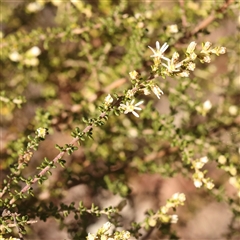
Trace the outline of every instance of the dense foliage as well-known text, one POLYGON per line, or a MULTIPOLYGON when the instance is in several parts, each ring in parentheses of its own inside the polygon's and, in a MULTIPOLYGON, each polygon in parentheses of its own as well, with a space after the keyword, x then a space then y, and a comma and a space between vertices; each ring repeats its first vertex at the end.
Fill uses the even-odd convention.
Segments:
POLYGON ((86 239, 90 240, 105 239, 111 240, 138 239, 179 239, 215 238, 240 239, 240 201, 240 119, 239 30, 240 24, 239 3, 232 0, 220 1, 124 1, 99 0, 93 1, 47 1, 39 0, 34 1, 1 2, 2 21, 1 42, 1 90, 0 95, 2 143, 1 147, 0 226, 0 239, 86 239))

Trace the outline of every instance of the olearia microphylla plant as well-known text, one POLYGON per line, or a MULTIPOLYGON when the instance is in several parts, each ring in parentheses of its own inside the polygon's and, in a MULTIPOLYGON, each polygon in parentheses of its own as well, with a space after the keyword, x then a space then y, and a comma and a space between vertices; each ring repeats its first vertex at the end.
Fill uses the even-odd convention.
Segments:
MULTIPOLYGON (((26 192, 33 195, 31 185, 38 181, 39 183, 47 179, 44 176, 46 172, 49 172, 50 168, 54 167, 56 162, 63 163, 61 159, 65 153, 72 154, 77 148, 73 145, 77 142, 84 141, 85 135, 91 138, 94 125, 95 126, 99 126, 103 125, 106 118, 114 105, 118 105, 118 109, 125 114, 132 113, 135 117, 139 117, 139 115, 136 111, 142 110, 139 106, 145 101, 140 101, 134 105, 135 100, 134 95, 138 92, 142 92, 147 95, 145 89, 151 89, 152 91, 159 99, 163 92, 156 83, 153 83, 153 79, 142 80, 139 73, 135 71, 129 73, 133 83, 134 83, 133 88, 126 91, 126 96, 117 96, 116 103, 109 93, 105 98, 103 106, 104 111, 99 117, 91 119, 87 122, 88 126, 81 132, 77 127, 75 132, 73 132, 74 139, 63 147, 58 146, 60 153, 51 161, 45 160, 40 168, 41 172, 32 179, 25 179, 21 177, 20 179, 26 183, 25 187, 22 188, 20 192, 16 192, 15 194, 9 193, 12 198, 6 206, 15 205, 16 200, 23 197, 26 192)), ((187 51, 187 58, 183 60, 175 66, 175 59, 178 59, 178 55, 175 51, 171 60, 163 56, 164 51, 169 46, 165 43, 160 50, 160 43, 157 40, 156 45, 157 51, 153 50, 154 65, 152 65, 152 69, 153 73, 165 77, 166 75, 175 76, 182 76, 181 73, 186 72, 192 62, 198 55, 194 51, 196 46, 196 42, 191 42, 187 51), (167 65, 161 62, 160 58, 165 60, 171 65, 167 65), (194 55, 194 59, 191 56, 191 62, 189 59, 188 54, 194 55)), ((177 222, 178 218, 176 214, 172 215, 166 215, 170 207, 173 208, 177 207, 180 203, 181 206, 185 200, 185 195, 174 194, 173 199, 170 199, 165 207, 162 207, 160 211, 149 217, 149 226, 155 226, 157 219, 164 223, 170 222, 175 223, 177 222)), ((204 177, 205 172, 201 172, 201 169, 205 163, 207 163, 207 157, 204 157, 199 160, 192 161, 192 165, 195 171, 193 178, 194 184, 197 188, 201 187, 203 183, 208 189, 212 189, 214 185, 209 179, 204 177)), ((28 143, 28 147, 21 155, 19 162, 27 164, 32 156, 31 148, 36 149, 39 143, 39 140, 43 140, 46 136, 48 130, 44 128, 38 128, 36 132, 37 133, 36 138, 30 138, 31 142, 28 143)), ((110 237, 107 233, 108 229, 104 230, 104 231, 100 229, 96 236, 90 234, 86 239, 100 239, 110 237)), ((114 232, 114 239, 123 239, 123 235, 128 237, 130 237, 129 232, 114 232)), ((5 192, 9 190, 6 186, 0 195, 3 196, 5 192)), ((4 229, 4 224, 2 231, 7 231, 8 227, 4 229)), ((212 50, 211 53, 216 53, 217 51, 212 50)), ((104 224, 103 229, 107 228, 104 224)), ((218 47, 214 49, 220 49, 218 47)))
MULTIPOLYGON (((102 0, 92 3, 85 1, 46 1, 36 0, 14 4, 2 3, 3 22, 8 24, 0 32, 1 63, 3 67, 1 74, 4 80, 1 84, 0 101, 3 138, 1 161, 0 212, 0 239, 25 239, 36 239, 45 238, 100 240, 191 239, 210 237, 232 239, 239 239, 239 200, 240 194, 239 135, 239 92, 240 88, 237 62, 240 51, 235 45, 238 37, 233 34, 218 39, 219 47, 212 36, 217 27, 224 31, 224 20, 232 21, 240 4, 227 0, 223 3, 184 1, 170 3, 170 8, 163 7, 161 1, 149 3, 135 3, 122 0, 117 3, 102 0), (198 217, 199 208, 205 210, 205 205, 210 203, 215 206, 221 202, 232 215, 222 213, 222 218, 226 219, 226 227, 208 235, 202 235, 200 227, 203 220, 198 217), (194 232, 189 228, 196 221, 194 232), (47 22, 41 17, 48 15, 47 22), (197 236, 192 235, 198 230, 197 236)), ((207 211, 209 218, 217 212, 207 211)), ((235 27, 240 28, 240 21, 235 27)))

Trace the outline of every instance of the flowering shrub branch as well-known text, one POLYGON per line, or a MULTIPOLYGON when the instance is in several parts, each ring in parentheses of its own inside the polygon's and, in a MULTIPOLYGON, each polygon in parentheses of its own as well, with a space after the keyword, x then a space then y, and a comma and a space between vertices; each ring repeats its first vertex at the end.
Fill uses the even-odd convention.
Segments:
MULTIPOLYGON (((0 220, 0 237, 4 236, 11 237, 15 235, 22 239, 27 232, 29 225, 54 217, 72 234, 74 239, 85 239, 92 240, 103 239, 114 240, 140 238, 144 231, 145 239, 151 235, 153 229, 158 229, 161 238, 175 236, 171 229, 171 224, 177 223, 181 216, 175 212, 179 206, 183 206, 187 197, 184 193, 174 193, 164 206, 157 206, 156 210, 148 210, 143 221, 131 219, 131 227, 121 228, 123 221, 122 209, 127 205, 126 199, 132 199, 129 177, 142 173, 154 173, 171 177, 177 172, 193 180, 193 186, 211 191, 219 198, 218 180, 208 176, 208 163, 218 159, 218 168, 230 176, 229 182, 239 193, 240 185, 238 175, 239 169, 235 158, 215 144, 214 136, 220 125, 223 130, 228 125, 230 129, 237 129, 239 108, 233 104, 216 109, 213 102, 205 98, 201 103, 200 85, 196 79, 206 66, 214 58, 226 53, 226 47, 219 46, 215 47, 210 41, 203 42, 201 46, 197 44, 197 39, 189 43, 183 51, 178 49, 178 43, 185 42, 205 28, 217 17, 217 13, 224 14, 232 2, 231 0, 221 5, 207 18, 188 31, 179 32, 180 27, 176 24, 165 26, 160 41, 156 41, 155 48, 148 45, 149 38, 158 38, 150 30, 149 37, 144 29, 148 26, 154 30, 156 26, 151 23, 151 19, 159 20, 154 9, 130 16, 126 11, 128 3, 122 0, 113 12, 111 7, 105 9, 101 0, 98 7, 103 14, 95 25, 93 6, 83 2, 70 1, 67 9, 52 0, 45 4, 37 1, 23 5, 24 13, 32 17, 51 6, 58 9, 57 22, 62 23, 57 27, 30 31, 27 35, 20 31, 16 34, 1 33, 3 56, 6 68, 3 73, 10 80, 3 83, 8 91, 1 91, 0 102, 3 107, 4 123, 7 127, 11 119, 16 121, 15 106, 24 108, 30 99, 41 105, 36 111, 35 118, 28 123, 21 138, 16 141, 9 141, 6 145, 6 160, 1 167, 6 173, 0 191, 0 206, 2 213, 0 220), (119 204, 105 208, 91 200, 91 208, 80 199, 77 207, 75 202, 58 204, 66 188, 84 183, 93 190, 106 189, 122 197, 119 204), (67 144, 61 142, 55 145, 59 153, 42 158, 37 154, 42 145, 50 140, 52 134, 56 129, 62 131, 74 129, 71 133, 72 138, 67 144), (151 93, 160 104, 164 98, 169 100, 169 114, 158 114, 151 98, 151 93), (106 223, 93 233, 87 229, 95 217, 105 217, 106 223), (123 72, 129 72, 129 83, 120 81, 115 90, 113 86, 104 88, 110 79, 123 79, 123 72), (45 201, 46 196, 39 197, 38 193, 45 190, 54 201, 45 201), (66 219, 74 216, 76 227, 71 228, 66 219), (83 145, 85 149, 82 157, 75 157, 83 145), (183 114, 181 125, 177 122, 177 113, 183 114), (27 171, 33 166, 39 173, 32 174, 27 171), (56 189, 50 187, 52 172, 56 189), (222 114, 227 108, 231 116, 227 117, 222 114), (148 47, 152 53, 144 61, 148 47), (63 176, 64 180, 55 178, 55 173, 63 176), (59 163, 64 170, 54 170, 59 163), (86 22, 86 26, 80 26, 81 18, 86 22), (66 154, 71 155, 71 160, 65 160, 66 154), (31 89, 25 98, 25 88, 31 89), (55 48, 55 42, 58 47, 64 42, 64 47, 55 48), (105 15, 107 11, 111 12, 108 18, 105 15), (33 204, 31 195, 37 200, 33 204), (22 77, 21 72, 30 74, 22 77), (97 114, 96 104, 101 112, 97 114), (117 42, 111 41, 113 35, 117 42), (34 187, 38 182, 39 190, 34 187), (72 22, 66 21, 69 16, 72 22), (50 103, 43 106, 42 102, 50 103), (123 49, 129 49, 125 54, 123 49)), ((182 26, 186 29, 191 21, 189 12, 190 4, 180 0, 182 26)), ((237 210, 236 200, 229 201, 234 213, 234 222, 237 210)), ((229 98, 236 99, 237 93, 232 89, 226 89, 233 93, 229 98)), ((237 142, 237 134, 232 137, 232 143, 237 142)), ((19 121, 27 122, 23 113, 19 121)), ((210 11, 206 8, 201 14, 205 14, 210 11)), ((231 80, 237 87, 237 80, 231 80)), ((231 81, 226 78, 225 82, 231 81)))
MULTIPOLYGON (((56 146, 61 152, 51 161, 45 160, 44 164, 40 167, 41 171, 31 180, 25 180, 27 185, 20 190, 17 194, 11 194, 12 198, 6 206, 13 206, 17 199, 22 198, 24 193, 33 194, 31 186, 32 185, 37 182, 42 182, 47 179, 44 175, 58 162, 64 165, 64 161, 61 161, 65 153, 71 154, 79 148, 74 147, 75 144, 85 140, 85 137, 92 137, 92 133, 94 126, 100 126, 104 124, 108 117, 110 111, 114 110, 117 115, 119 110, 124 112, 124 114, 131 113, 136 117, 140 117, 136 111, 142 110, 139 106, 144 102, 142 101, 134 104, 135 99, 133 99, 134 95, 139 91, 147 95, 150 93, 145 90, 150 88, 159 99, 163 91, 155 84, 154 84, 152 79, 142 80, 139 73, 135 71, 129 73, 133 84, 133 88, 127 91, 125 96, 118 96, 116 100, 114 101, 110 94, 107 96, 101 109, 106 110, 97 118, 86 121, 88 124, 82 132, 78 128, 72 133, 73 139, 71 142, 64 147, 56 146)), ((163 56, 164 51, 169 47, 166 43, 160 48, 158 40, 156 43, 156 51, 150 47, 154 54, 151 56, 154 60, 154 64, 152 66, 152 71, 155 77, 160 76, 164 77, 167 75, 172 76, 176 75, 177 76, 187 77, 189 74, 188 69, 195 70, 192 66, 195 59, 200 55, 200 59, 210 58, 210 54, 224 54, 226 49, 222 47, 210 48, 211 44, 208 42, 203 45, 203 49, 198 56, 195 52, 196 44, 195 42, 191 42, 186 52, 187 58, 178 63, 174 63, 178 60, 178 53, 175 52, 171 60, 163 56), (167 65, 161 62, 161 58, 165 60, 171 65, 167 65)), ((206 185, 210 190, 214 185, 207 179, 205 181, 204 174, 198 170, 202 168, 195 161, 193 164, 196 172, 193 176, 195 186, 200 187, 203 181, 206 185)), ((32 153, 27 149, 20 159, 20 164, 28 162, 32 153)), ((43 128, 39 128, 37 131, 37 138, 44 139, 47 131, 43 128)), ((2 197, 6 190, 6 186, 1 195, 2 197)), ((32 144, 30 142, 29 149, 32 149, 32 144)), ((206 61, 202 62, 210 62, 210 60, 206 61)), ((155 220, 155 217, 150 218, 155 220)), ((19 164, 18 169, 21 168, 19 164)), ((153 225, 152 220, 151 221, 151 225, 153 225)), ((200 164, 202 163, 200 158, 200 164)))

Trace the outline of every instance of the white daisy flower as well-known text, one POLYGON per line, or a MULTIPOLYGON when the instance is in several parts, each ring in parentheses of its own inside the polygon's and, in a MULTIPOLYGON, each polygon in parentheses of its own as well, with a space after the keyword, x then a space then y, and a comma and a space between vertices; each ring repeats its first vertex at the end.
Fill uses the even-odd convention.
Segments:
POLYGON ((152 51, 154 54, 149 57, 153 57, 156 58, 161 59, 161 58, 168 61, 169 59, 163 56, 163 54, 169 46, 167 43, 165 43, 161 46, 163 47, 160 47, 160 44, 157 40, 156 45, 156 52, 152 47, 148 46, 152 51))
POLYGON ((42 127, 39 128, 35 131, 37 131, 37 136, 41 138, 45 138, 46 134, 48 133, 46 128, 40 128, 42 127))
POLYGON ((141 105, 144 101, 141 101, 135 104, 134 103, 135 99, 134 99, 130 102, 126 102, 126 104, 120 104, 120 107, 119 108, 123 109, 124 111, 125 109, 124 114, 130 113, 129 112, 133 113, 134 116, 139 117, 138 113, 134 111, 136 110, 141 111, 139 110, 143 110, 139 107, 137 106, 141 105))
POLYGON ((168 64, 162 63, 163 66, 167 68, 167 70, 169 73, 178 72, 181 70, 179 69, 182 65, 182 63, 174 63, 174 59, 172 57, 172 59, 168 61, 168 64))

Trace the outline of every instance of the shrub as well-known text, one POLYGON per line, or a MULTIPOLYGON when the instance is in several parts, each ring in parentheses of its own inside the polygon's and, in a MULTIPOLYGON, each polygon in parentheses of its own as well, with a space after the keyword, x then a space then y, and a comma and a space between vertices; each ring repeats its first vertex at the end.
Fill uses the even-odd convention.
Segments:
POLYGON ((32 239, 86 239, 90 240, 105 239, 135 239, 220 238, 235 239, 239 237, 239 200, 240 194, 239 139, 239 104, 240 90, 238 32, 239 24, 236 20, 239 3, 229 0, 216 2, 212 1, 145 2, 125 1, 74 1, 38 1, 2 2, 1 62, 2 66, 1 99, 2 140, 0 206, 2 215, 0 225, 1 239, 27 238, 32 239), (210 206, 222 206, 223 225, 204 232, 200 226, 208 218, 214 219, 217 213, 214 209, 206 209, 206 219, 199 217, 200 210, 210 206))

